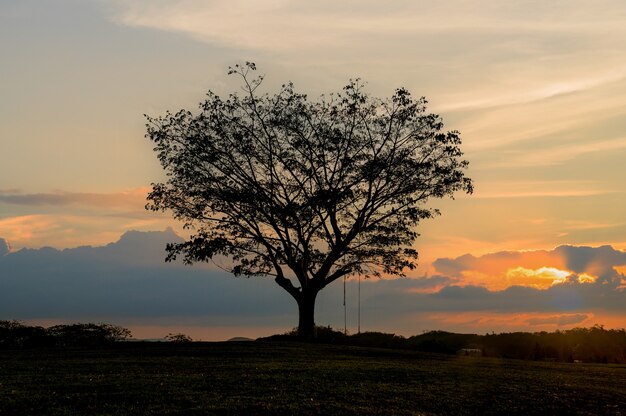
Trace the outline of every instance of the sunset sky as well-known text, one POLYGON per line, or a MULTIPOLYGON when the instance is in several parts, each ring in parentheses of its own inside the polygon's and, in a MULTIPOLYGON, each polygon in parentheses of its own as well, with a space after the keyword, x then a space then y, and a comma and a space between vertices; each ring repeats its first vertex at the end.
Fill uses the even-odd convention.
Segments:
MULTIPOLYGON (((429 110, 442 116, 447 129, 460 130, 475 194, 429 203, 443 214, 419 227, 420 268, 403 280, 363 281, 362 288, 363 328, 409 335, 432 329, 472 332, 550 330, 598 324, 626 328, 626 57, 626 5, 622 0, 488 1, 328 1, 302 2, 283 0, 3 0, 0 9, 0 319, 18 319, 30 322, 109 321, 130 327, 137 336, 158 337, 179 328, 199 339, 222 339, 236 335, 259 336, 292 328, 297 321, 295 304, 274 283, 231 279, 215 268, 162 265, 161 244, 185 233, 169 216, 143 210, 150 183, 163 180, 164 176, 145 134, 145 114, 156 116, 183 108, 194 110, 209 89, 224 96, 238 88, 237 80, 226 75, 228 65, 253 60, 266 77, 264 88, 270 93, 289 79, 311 98, 340 89, 350 78, 363 77, 370 94, 386 98, 400 85, 429 100, 429 110), (125 249, 137 254, 137 259, 121 254, 125 249)), ((320 299, 317 323, 344 327, 339 283, 320 299)), ((350 330, 355 331, 356 281, 348 281, 350 330)))

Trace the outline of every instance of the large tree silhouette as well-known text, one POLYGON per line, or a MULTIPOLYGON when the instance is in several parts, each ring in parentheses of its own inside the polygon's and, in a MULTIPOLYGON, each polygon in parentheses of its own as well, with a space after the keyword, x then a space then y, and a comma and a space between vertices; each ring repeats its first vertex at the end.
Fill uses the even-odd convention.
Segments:
POLYGON ((414 100, 406 89, 398 88, 390 99, 383 100, 366 95, 360 80, 352 80, 338 93, 311 102, 288 82, 274 95, 258 93, 263 77, 254 77, 255 64, 248 63, 230 68, 229 74, 241 76, 244 95, 232 94, 225 100, 210 91, 197 114, 184 110, 156 118, 147 117, 147 137, 155 143, 155 150, 168 178, 166 183, 153 184, 148 206, 151 210, 169 210, 194 233, 187 242, 168 245, 168 261, 181 255, 186 263, 210 260, 218 254, 232 259, 232 272, 239 276, 270 276, 295 299, 299 308, 298 334, 305 338, 313 337, 315 300, 319 291, 337 279, 351 275, 403 275, 403 270, 414 268, 418 253, 413 246, 419 221, 438 214, 437 210, 424 206, 430 198, 451 197, 455 191, 472 192, 472 182, 464 173, 468 162, 461 160, 460 139, 458 131, 444 132, 441 117, 427 113, 425 98, 414 100))

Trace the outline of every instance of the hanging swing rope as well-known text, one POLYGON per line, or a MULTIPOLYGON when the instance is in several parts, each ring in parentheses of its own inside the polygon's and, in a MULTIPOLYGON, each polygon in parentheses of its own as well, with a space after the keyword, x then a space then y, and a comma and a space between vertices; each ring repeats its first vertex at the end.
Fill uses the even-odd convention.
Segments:
POLYGON ((358 276, 358 321, 357 319, 358 324, 357 329, 357 333, 360 334, 361 324, 361 278, 359 274, 358 276))
POLYGON ((343 297, 344 317, 344 335, 347 335, 347 316, 346 297, 346 278, 344 275, 343 280, 343 297))
MULTIPOLYGON (((357 333, 360 334, 361 330, 361 277, 359 274, 357 278, 358 285, 357 283, 357 333)), ((344 335, 347 335, 347 314, 346 291, 346 275, 343 278, 343 297, 344 319, 344 335)))

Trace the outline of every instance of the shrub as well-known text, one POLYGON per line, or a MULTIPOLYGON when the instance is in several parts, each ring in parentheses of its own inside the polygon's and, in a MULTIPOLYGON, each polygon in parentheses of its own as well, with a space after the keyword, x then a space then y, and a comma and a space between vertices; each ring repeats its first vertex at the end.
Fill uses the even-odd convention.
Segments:
POLYGON ((172 333, 168 333, 165 337, 165 338, 168 342, 179 343, 188 343, 193 341, 191 337, 187 335, 182 333, 178 333, 174 334, 172 333))

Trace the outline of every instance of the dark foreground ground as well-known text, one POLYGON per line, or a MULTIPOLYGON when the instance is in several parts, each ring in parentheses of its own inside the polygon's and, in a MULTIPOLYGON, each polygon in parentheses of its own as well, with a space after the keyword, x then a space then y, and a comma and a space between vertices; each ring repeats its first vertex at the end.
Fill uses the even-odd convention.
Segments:
POLYGON ((238 343, 145 344, 141 343, 120 344, 108 349, 41 349, 0 351, 0 415, 26 414, 31 415, 217 415, 294 414, 360 415, 473 414, 485 415, 532 414, 597 414, 626 415, 626 365, 552 363, 451 356, 366 348, 285 343, 242 342, 238 343))

